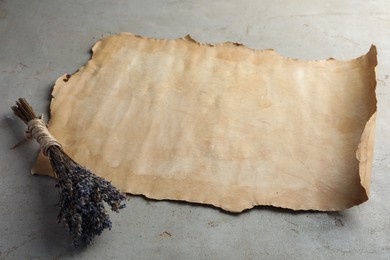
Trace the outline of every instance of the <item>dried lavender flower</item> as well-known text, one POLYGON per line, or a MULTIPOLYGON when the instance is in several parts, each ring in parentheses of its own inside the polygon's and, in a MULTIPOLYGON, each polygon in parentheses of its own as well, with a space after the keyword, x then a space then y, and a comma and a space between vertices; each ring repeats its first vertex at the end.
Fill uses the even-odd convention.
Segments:
POLYGON ((124 201, 125 197, 120 191, 109 182, 103 178, 97 176, 88 169, 79 165, 64 152, 60 143, 51 136, 42 120, 37 117, 25 99, 19 99, 12 108, 15 114, 25 122, 28 126, 27 134, 36 139, 41 144, 41 148, 44 154, 48 156, 54 172, 57 178, 56 186, 59 190, 60 200, 58 204, 59 208, 58 221, 62 223, 67 231, 71 233, 73 239, 73 243, 76 247, 82 244, 91 244, 94 237, 101 234, 104 229, 111 229, 112 223, 104 206, 105 201, 111 208, 111 210, 116 212, 125 207, 124 201))

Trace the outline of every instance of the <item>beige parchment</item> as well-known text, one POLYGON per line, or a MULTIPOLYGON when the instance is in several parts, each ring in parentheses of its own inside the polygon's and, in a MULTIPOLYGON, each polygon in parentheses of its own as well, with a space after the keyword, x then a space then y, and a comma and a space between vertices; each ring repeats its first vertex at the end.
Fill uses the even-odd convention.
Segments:
MULTIPOLYGON (((367 54, 351 61, 326 60, 308 61, 285 58, 271 50, 257 51, 232 42, 215 45, 201 44, 188 37, 175 40, 152 39, 124 33, 103 38, 94 46, 92 59, 71 77, 64 75, 57 80, 52 94, 50 131, 63 145, 66 152, 78 162, 111 181, 124 192, 144 195, 148 198, 178 200, 210 204, 228 211, 239 212, 257 205, 270 205, 297 210, 341 210, 367 201, 372 166, 376 107, 375 86, 376 49, 373 45, 367 54)), ((33 169, 34 173, 51 174, 50 166, 46 158, 40 155, 33 169)))

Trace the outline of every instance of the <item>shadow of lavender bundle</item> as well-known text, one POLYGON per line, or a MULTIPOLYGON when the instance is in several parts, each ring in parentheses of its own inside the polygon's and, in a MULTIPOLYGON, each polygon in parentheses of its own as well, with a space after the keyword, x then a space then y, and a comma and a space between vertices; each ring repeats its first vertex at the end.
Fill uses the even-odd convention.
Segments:
POLYGON ((56 186, 60 195, 58 221, 63 223, 66 230, 72 234, 73 238, 73 243, 76 247, 82 244, 91 244, 94 237, 101 234, 104 229, 111 229, 112 223, 104 206, 105 201, 111 208, 111 210, 116 212, 125 207, 124 201, 126 197, 115 187, 108 181, 95 175, 88 169, 81 166, 68 156, 63 150, 61 145, 48 131, 47 126, 40 117, 37 117, 31 107, 25 99, 20 99, 16 102, 16 106, 11 107, 15 114, 17 116, 27 124, 27 137, 36 139, 41 146, 42 151, 49 159, 57 180, 56 186))

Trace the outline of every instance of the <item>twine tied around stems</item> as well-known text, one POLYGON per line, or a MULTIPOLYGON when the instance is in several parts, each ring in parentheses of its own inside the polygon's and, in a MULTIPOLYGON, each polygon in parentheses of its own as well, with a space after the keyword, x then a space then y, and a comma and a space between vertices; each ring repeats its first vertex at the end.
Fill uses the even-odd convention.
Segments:
POLYGON ((37 140, 41 147, 42 152, 46 157, 48 154, 48 148, 52 146, 57 146, 62 148, 62 146, 49 132, 46 124, 42 119, 36 118, 37 119, 30 120, 27 124, 26 138, 29 139, 33 138, 37 140))

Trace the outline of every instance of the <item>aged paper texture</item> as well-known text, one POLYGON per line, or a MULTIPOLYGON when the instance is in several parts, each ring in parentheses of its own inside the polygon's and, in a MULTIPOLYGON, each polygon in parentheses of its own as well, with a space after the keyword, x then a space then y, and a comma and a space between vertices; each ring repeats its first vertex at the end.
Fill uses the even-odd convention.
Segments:
MULTIPOLYGON (((367 54, 351 61, 326 60, 308 61, 285 58, 271 50, 257 51, 235 43, 224 43, 213 46, 199 43, 189 37, 175 40, 154 39, 123 33, 105 38, 94 46, 91 60, 70 77, 65 75, 59 78, 54 86, 49 130, 63 145, 66 152, 78 162, 111 181, 122 191, 155 199, 181 200, 214 205, 228 211, 239 212, 257 205, 269 205, 297 210, 341 210, 367 201, 371 172, 375 127, 376 98, 375 87, 376 50, 373 45, 367 54)), ((32 172, 51 175, 48 161, 40 155, 32 172)))

